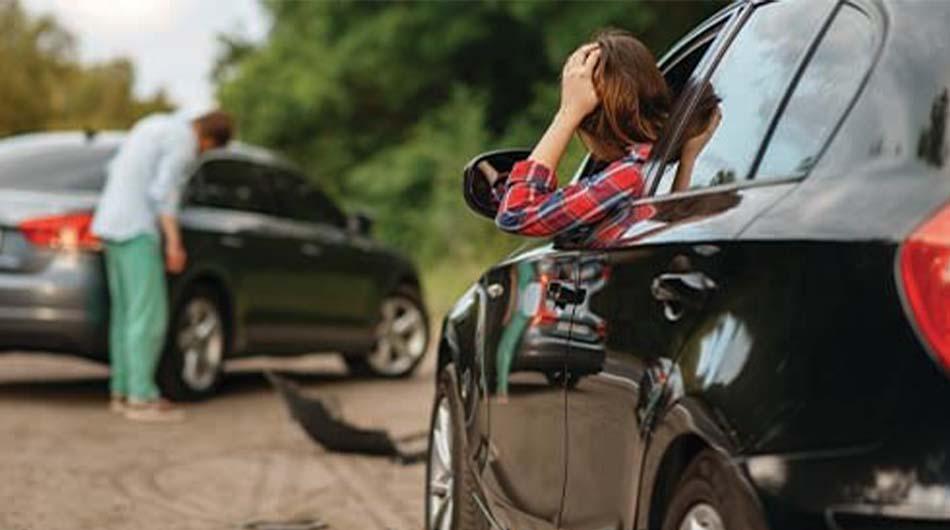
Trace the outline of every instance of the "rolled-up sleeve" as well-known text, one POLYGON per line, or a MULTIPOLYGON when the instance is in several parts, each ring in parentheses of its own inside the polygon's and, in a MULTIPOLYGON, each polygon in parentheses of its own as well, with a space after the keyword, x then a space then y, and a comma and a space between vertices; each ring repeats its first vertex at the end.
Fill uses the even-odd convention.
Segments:
POLYGON ((533 160, 522 161, 515 165, 506 184, 506 192, 495 219, 498 227, 507 232, 522 235, 540 237, 551 236, 580 226, 597 222, 619 203, 630 198, 639 196, 643 190, 643 180, 641 170, 644 158, 635 152, 613 163, 600 173, 580 182, 558 189, 556 177, 553 170, 533 160))
POLYGON ((160 215, 177 216, 180 206, 182 191, 186 183, 186 178, 196 155, 196 144, 193 134, 187 134, 176 135, 168 140, 158 164, 156 175, 149 189, 149 196, 156 210, 160 215))

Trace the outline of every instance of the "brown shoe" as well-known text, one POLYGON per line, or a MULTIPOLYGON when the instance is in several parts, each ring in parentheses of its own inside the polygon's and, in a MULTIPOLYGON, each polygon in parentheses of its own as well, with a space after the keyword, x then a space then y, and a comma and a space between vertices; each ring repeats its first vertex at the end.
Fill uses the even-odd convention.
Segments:
POLYGON ((169 401, 162 399, 157 399, 151 401, 141 402, 129 401, 125 406, 124 414, 126 419, 145 422, 179 422, 185 419, 184 411, 177 407, 169 401))
POLYGON ((114 395, 110 397, 109 409, 111 413, 121 414, 125 412, 127 405, 127 400, 124 396, 118 395, 114 395))

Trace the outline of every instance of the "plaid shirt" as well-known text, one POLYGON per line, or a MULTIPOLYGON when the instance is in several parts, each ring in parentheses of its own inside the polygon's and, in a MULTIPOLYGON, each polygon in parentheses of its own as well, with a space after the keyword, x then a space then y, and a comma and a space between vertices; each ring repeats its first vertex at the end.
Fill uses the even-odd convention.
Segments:
MULTIPOLYGON (((496 225, 505 231, 522 235, 541 237, 553 235, 598 222, 604 218, 620 203, 640 197, 644 188, 644 181, 641 169, 649 155, 652 144, 633 144, 628 155, 613 162, 602 171, 567 187, 557 189, 557 177, 550 168, 530 159, 516 163, 504 185, 504 193, 496 218, 496 225)), ((598 227, 597 232, 601 232, 604 227, 598 227)))

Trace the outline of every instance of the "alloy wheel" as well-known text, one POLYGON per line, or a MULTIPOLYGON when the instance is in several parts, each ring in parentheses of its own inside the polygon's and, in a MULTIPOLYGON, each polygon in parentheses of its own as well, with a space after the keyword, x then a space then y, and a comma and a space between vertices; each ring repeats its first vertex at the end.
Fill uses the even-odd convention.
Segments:
POLYGON ((214 384, 218 376, 223 359, 225 337, 221 317, 215 304, 206 298, 194 298, 188 302, 181 317, 177 337, 177 344, 182 356, 181 377, 188 387, 196 391, 207 390, 214 384))
POLYGON ((428 341, 428 328, 423 311, 412 301, 403 297, 392 297, 384 300, 381 310, 382 317, 376 331, 377 340, 373 350, 366 360, 375 372, 385 375, 400 375, 411 369, 425 353, 428 341))
POLYGON ((447 398, 443 396, 439 401, 432 429, 431 441, 432 445, 429 452, 427 517, 429 530, 451 530, 453 521, 454 499, 454 477, 452 457, 452 421, 449 402, 447 398))
POLYGON ((709 504, 705 503, 699 503, 695 505, 686 513, 678 527, 679 530, 725 530, 725 526, 722 518, 715 508, 709 504))

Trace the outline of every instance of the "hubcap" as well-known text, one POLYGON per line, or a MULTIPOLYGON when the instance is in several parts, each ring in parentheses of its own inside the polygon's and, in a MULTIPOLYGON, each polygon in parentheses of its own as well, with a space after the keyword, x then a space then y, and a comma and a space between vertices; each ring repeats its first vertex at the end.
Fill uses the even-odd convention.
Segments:
POLYGON ((706 503, 698 503, 691 508, 684 517, 678 528, 681 530, 726 530, 721 517, 716 510, 710 505, 706 503))
POLYGON ((179 321, 178 346, 183 355, 182 378, 189 388, 199 391, 206 390, 213 385, 217 377, 223 359, 224 341, 224 332, 221 319, 214 303, 204 298, 195 298, 188 303, 179 321))
POLYGON ((452 433, 451 416, 447 399, 443 397, 439 402, 436 412, 431 441, 428 476, 429 480, 428 503, 428 529, 433 530, 451 530, 454 500, 453 493, 454 477, 452 469, 452 433))
POLYGON ((423 312, 410 300, 400 297, 393 297, 385 300, 381 309, 382 317, 376 331, 377 340, 373 352, 367 357, 367 361, 376 372, 387 375, 398 375, 412 367, 416 361, 424 355, 427 344, 427 326, 423 312))

